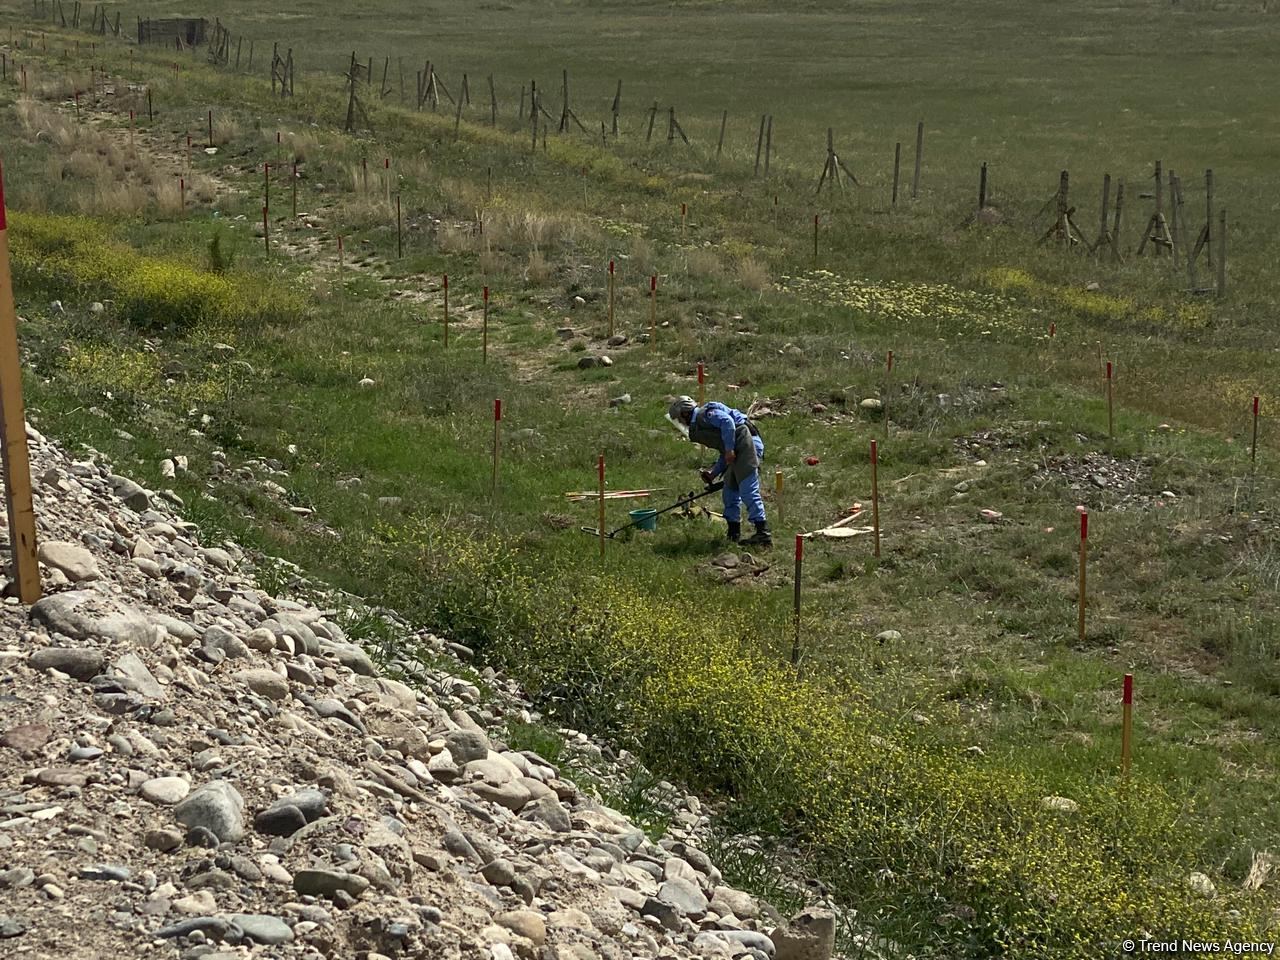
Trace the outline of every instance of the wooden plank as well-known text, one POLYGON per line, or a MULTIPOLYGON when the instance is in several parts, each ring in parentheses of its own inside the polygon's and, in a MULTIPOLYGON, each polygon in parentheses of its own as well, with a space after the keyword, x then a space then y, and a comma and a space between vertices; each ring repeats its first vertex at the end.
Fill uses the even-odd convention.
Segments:
POLYGON ((42 596, 37 554, 36 534, 22 386, 22 375, 18 343, 16 310, 13 297, 6 215, 3 190, 3 174, 0 170, 0 457, 3 462, 8 523, 13 565, 13 578, 17 585, 18 598, 25 604, 32 604, 42 596))

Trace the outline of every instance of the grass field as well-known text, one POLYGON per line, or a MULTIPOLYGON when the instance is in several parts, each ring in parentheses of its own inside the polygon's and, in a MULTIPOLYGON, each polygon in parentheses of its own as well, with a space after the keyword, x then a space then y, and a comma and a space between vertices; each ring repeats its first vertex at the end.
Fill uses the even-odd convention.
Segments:
MULTIPOLYGON (((1174 936, 1268 930, 1275 893, 1252 893, 1276 844, 1280 583, 1269 419, 1255 470, 1248 459, 1250 397, 1274 411, 1275 225, 1268 150, 1277 122, 1268 82, 1277 19, 1251 6, 983 3, 880 3, 842 7, 683 3, 647 13, 619 4, 367 6, 354 33, 322 8, 271 15, 230 2, 209 11, 256 40, 254 76, 151 53, 103 43, 97 56, 114 81, 77 123, 70 91, 89 88, 86 65, 59 58, 81 33, 25 29, 33 98, 4 87, 5 158, 31 403, 44 430, 94 445, 185 498, 195 518, 472 641, 572 721, 616 735, 668 773, 736 801, 725 823, 779 835, 851 906, 889 955, 1094 957, 1138 926, 1174 936), (563 492, 592 488, 601 452, 614 488, 661 486, 667 498, 695 486, 699 459, 661 420, 669 396, 690 391, 701 359, 712 396, 774 409, 758 421, 788 491, 776 549, 734 583, 710 564, 724 550, 714 520, 663 520, 656 535, 610 545, 603 564, 577 528, 594 522, 594 506, 566 504, 563 492), (1152 201, 1136 197, 1157 156, 1192 184, 1211 165, 1231 220, 1228 298, 1189 297, 1166 259, 1131 256, 1152 201), (475 100, 455 136, 452 112, 418 114, 366 93, 377 137, 340 134, 346 102, 335 75, 354 44, 359 57, 405 57, 409 77, 430 56, 453 92, 466 69, 475 100), (1128 180, 1126 264, 1116 266, 1035 244, 1060 169, 1071 169, 1081 225, 1092 234, 1102 172, 1128 180), (870 494, 867 447, 880 441, 884 554, 874 561, 866 537, 808 546, 802 677, 790 673, 791 534, 831 522, 870 494), (624 79, 623 138, 551 135, 535 154, 513 114, 521 78, 537 77, 553 114, 560 67, 571 69, 575 110, 592 129, 624 79), (908 184, 916 118, 928 128, 922 196, 887 209, 893 141, 902 140, 908 184), (1118 686, 1125 671, 1137 674, 1138 734, 1132 787, 1118 786, 1118 686), (299 161, 299 221, 289 216, 287 177, 272 181, 272 259, 258 234, 264 162, 299 161), (1077 505, 1091 510, 1091 602, 1085 643, 1075 633, 1077 505), (862 186, 813 200, 827 125, 862 186), (274 39, 295 48, 297 99, 271 99, 260 58, 274 39), (643 143, 644 104, 674 104, 694 146, 643 143), (984 159, 1004 225, 967 228, 984 159), (768 181, 752 177, 756 123, 771 110, 777 155, 768 181), (605 264, 619 263, 618 327, 631 342, 605 347, 605 264), (507 416, 499 492, 491 496, 491 403, 502 396, 507 416), (402 260, 380 176, 389 155, 406 225, 402 260), (1064 828, 1033 808, 1047 794, 1078 798, 1083 815, 1064 828), (1118 418, 1109 438, 1099 352, 1116 362, 1118 418), (127 109, 144 110, 140 81, 150 84, 160 115, 129 138, 127 109), (648 274, 661 274, 658 340, 646 345, 648 274), (481 286, 492 288, 488 363, 480 359, 481 286), (451 275, 451 342, 444 348, 439 276, 451 275), (484 76, 493 72, 503 117, 488 128, 484 76), (1218 883, 1212 902, 1186 889, 1192 868, 1218 883), (713 158, 721 109, 731 111, 727 156, 713 158), (192 470, 162 479, 161 459, 187 454, 192 470), (215 110, 217 154, 202 151, 207 109, 215 110), (871 396, 886 402, 890 425, 858 405, 871 396), (813 214, 821 215, 819 270, 812 259, 813 214), (580 370, 579 358, 603 353, 613 366, 580 370)), ((1192 228, 1203 223, 1202 198, 1187 196, 1192 228)))

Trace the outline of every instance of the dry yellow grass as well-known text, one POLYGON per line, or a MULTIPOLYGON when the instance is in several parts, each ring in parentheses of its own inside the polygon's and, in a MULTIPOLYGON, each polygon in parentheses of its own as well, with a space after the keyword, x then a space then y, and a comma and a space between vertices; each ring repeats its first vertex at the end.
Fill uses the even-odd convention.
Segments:
POLYGON ((756 292, 760 292, 770 287, 770 277, 767 267, 759 261, 753 258, 747 257, 739 261, 737 267, 738 284, 745 289, 756 292))

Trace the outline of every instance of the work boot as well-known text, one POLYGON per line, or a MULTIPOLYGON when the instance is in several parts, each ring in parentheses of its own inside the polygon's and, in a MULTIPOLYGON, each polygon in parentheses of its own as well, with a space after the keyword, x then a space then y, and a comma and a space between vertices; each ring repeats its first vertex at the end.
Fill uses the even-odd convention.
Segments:
POLYGON ((741 543, 745 546, 759 546, 768 548, 772 546, 772 538, 769 530, 767 521, 760 521, 755 523, 755 533, 749 538, 741 543))
POLYGON ((741 540, 741 524, 737 521, 727 521, 727 538, 730 542, 737 543, 741 540))

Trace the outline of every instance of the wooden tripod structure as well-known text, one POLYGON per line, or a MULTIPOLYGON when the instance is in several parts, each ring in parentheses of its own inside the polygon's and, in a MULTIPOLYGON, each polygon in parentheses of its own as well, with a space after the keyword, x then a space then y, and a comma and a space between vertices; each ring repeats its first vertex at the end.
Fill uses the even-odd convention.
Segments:
POLYGON ((1154 251, 1158 256, 1166 248, 1172 255, 1174 248, 1174 240, 1164 213, 1164 186, 1162 161, 1155 161, 1155 209, 1144 230, 1143 236, 1136 254, 1141 255, 1150 241, 1154 251))
POLYGON ((1090 247, 1090 255, 1099 255, 1105 251, 1109 251, 1113 262, 1123 262, 1123 256, 1119 242, 1125 190, 1124 180, 1118 181, 1116 188, 1114 225, 1108 225, 1110 211, 1111 177, 1108 172, 1103 178, 1102 199, 1098 237, 1090 247))
POLYGON ((1074 244, 1088 245, 1082 232, 1074 220, 1075 208, 1069 205, 1069 171, 1063 170, 1060 175, 1059 192, 1048 202, 1056 206, 1054 221, 1037 243, 1042 244, 1051 239, 1068 249, 1074 244))
POLYGON ((827 134, 826 159, 815 193, 820 194, 824 186, 829 182, 834 186, 844 190, 845 184, 841 174, 855 185, 859 185, 856 177, 839 158, 834 149, 833 128, 828 127, 827 134))
POLYGON ((357 117, 369 131, 373 133, 373 127, 359 98, 357 92, 358 86, 366 69, 356 58, 354 51, 351 56, 349 69, 346 75, 349 97, 344 131, 348 133, 354 132, 356 128, 357 117))

